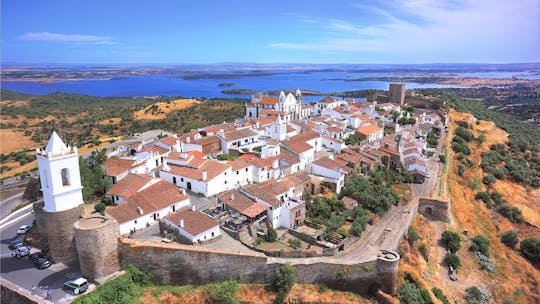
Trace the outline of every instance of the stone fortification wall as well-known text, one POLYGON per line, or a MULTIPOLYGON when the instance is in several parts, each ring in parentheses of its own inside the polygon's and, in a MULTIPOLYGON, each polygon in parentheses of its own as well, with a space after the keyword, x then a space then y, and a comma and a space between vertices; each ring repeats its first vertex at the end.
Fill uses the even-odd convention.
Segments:
POLYGON ((44 205, 44 203, 43 199, 40 199, 33 204, 33 211, 35 220, 35 224, 33 227, 34 232, 38 233, 38 234, 46 236, 46 231, 43 214, 44 213, 43 209, 44 205))
POLYGON ((76 246, 82 276, 90 280, 96 280, 107 276, 119 270, 118 247, 118 237, 119 233, 116 221, 102 216, 94 216, 81 219, 73 224, 76 246))
POLYGON ((245 283, 271 283, 274 279, 276 269, 283 263, 291 263, 296 269, 299 282, 321 283, 336 289, 360 292, 366 292, 373 283, 380 284, 382 290, 388 293, 394 293, 399 259, 399 255, 393 253, 392 259, 376 257, 371 261, 363 263, 357 263, 335 258, 320 257, 300 259, 270 258, 258 253, 249 254, 243 253, 235 253, 177 244, 160 244, 129 239, 121 239, 119 253, 122 268, 132 264, 142 268, 149 267, 151 272, 161 283, 170 284, 201 284, 232 279, 245 283))
POLYGON ((449 212, 450 200, 441 198, 440 199, 434 198, 419 198, 418 212, 428 217, 439 219, 446 222, 449 222, 450 215, 449 212))
POLYGON ((1 279, 0 282, 0 303, 5 304, 35 304, 43 302, 37 294, 33 295, 28 291, 15 285, 9 281, 1 279))
MULTIPOLYGON (((77 251, 75 245, 73 224, 84 214, 84 208, 82 204, 74 208, 68 210, 57 212, 45 212, 42 210, 34 214, 37 223, 41 222, 44 224, 50 250, 50 252, 54 262, 68 264, 78 263, 77 251)), ((40 205, 33 205, 40 209, 40 205)))

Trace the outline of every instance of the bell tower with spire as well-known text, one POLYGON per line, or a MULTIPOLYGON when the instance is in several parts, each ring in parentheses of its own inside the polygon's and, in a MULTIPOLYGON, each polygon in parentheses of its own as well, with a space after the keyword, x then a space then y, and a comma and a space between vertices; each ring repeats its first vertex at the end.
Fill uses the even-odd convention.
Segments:
POLYGON ((40 176, 41 188, 44 200, 44 212, 57 212, 71 209, 83 204, 82 188, 79 167, 78 151, 76 147, 67 146, 54 130, 49 141, 44 150, 37 149, 36 154, 40 176))

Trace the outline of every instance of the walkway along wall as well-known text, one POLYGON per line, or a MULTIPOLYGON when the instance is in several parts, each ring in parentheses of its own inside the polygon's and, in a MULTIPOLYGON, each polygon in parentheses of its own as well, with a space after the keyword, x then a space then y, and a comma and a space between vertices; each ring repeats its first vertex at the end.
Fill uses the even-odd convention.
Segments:
POLYGON ((122 238, 119 243, 119 254, 122 269, 131 264, 143 269, 148 266, 154 278, 165 284, 203 284, 233 279, 237 280, 242 283, 271 283, 274 279, 276 269, 283 263, 291 263, 297 271, 297 278, 298 282, 321 283, 335 289, 359 292, 366 292, 373 283, 379 284, 382 290, 388 293, 395 293, 399 255, 393 252, 385 251, 371 261, 363 263, 358 263, 325 257, 295 259, 277 258, 270 258, 258 253, 234 253, 179 244, 161 244, 122 238))

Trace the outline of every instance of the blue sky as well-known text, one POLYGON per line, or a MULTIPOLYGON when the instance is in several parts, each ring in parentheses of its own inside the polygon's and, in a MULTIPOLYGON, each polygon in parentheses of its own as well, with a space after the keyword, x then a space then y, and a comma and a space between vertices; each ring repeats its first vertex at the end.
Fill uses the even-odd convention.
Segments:
POLYGON ((1 62, 38 63, 90 63, 94 64, 131 63, 210 63, 233 62, 290 63, 488 63, 540 62, 540 0, 467 0, 309 1, 209 1, 69 0, 1 0, 1 62))

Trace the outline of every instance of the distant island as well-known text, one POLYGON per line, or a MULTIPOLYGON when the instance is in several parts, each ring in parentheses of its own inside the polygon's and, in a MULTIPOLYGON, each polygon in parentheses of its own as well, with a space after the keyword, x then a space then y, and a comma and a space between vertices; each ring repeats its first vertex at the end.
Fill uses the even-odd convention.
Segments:
POLYGON ((232 87, 237 85, 234 83, 221 83, 217 85, 219 86, 217 87, 232 87))

